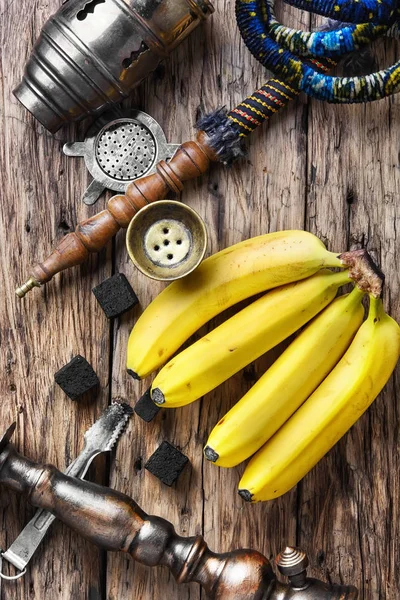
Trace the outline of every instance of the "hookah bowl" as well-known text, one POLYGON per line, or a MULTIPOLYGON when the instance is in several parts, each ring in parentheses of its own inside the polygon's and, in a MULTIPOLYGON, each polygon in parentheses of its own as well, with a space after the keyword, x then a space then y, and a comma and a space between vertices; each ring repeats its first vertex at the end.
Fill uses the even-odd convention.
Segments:
POLYGON ((22 81, 13 92, 16 97, 52 134, 68 122, 77 121, 89 115, 98 115, 104 110, 128 97, 131 91, 203 21, 215 10, 209 0, 66 0, 57 12, 46 23, 27 63, 22 81))

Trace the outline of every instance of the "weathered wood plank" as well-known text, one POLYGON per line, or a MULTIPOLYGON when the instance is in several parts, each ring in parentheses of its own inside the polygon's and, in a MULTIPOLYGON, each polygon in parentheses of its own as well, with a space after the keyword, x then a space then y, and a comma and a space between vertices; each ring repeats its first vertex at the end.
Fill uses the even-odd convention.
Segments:
MULTIPOLYGON (((0 160, 2 172, 0 231, 2 238, 0 307, 2 424, 18 419, 17 447, 33 458, 52 462, 63 468, 81 447, 83 433, 111 397, 121 396, 133 404, 151 380, 139 385, 125 374, 125 352, 129 332, 140 310, 133 311, 114 322, 110 342, 110 326, 89 290, 113 271, 125 272, 139 295, 142 310, 163 286, 142 277, 129 262, 124 245, 124 234, 118 235, 113 259, 110 248, 85 266, 60 276, 43 291, 36 290, 21 303, 14 298, 14 286, 25 278, 29 264, 47 254, 54 241, 81 219, 98 211, 105 199, 92 209, 84 208, 79 198, 88 180, 83 162, 62 157, 62 142, 82 136, 85 126, 63 131, 53 138, 31 118, 10 94, 44 20, 59 7, 59 1, 0 0, 2 54, 0 160), (93 404, 73 405, 54 384, 53 373, 78 352, 86 356, 100 376, 102 390, 93 404)), ((284 543, 297 543, 308 551, 315 576, 359 584, 363 600, 394 600, 400 591, 395 569, 399 556, 399 490, 398 391, 399 372, 367 414, 295 490, 275 502, 252 506, 244 504, 235 492, 243 466, 231 470, 219 469, 202 460, 202 447, 215 423, 262 373, 273 358, 267 355, 193 406, 161 413, 151 425, 134 418, 120 443, 109 479, 111 485, 133 496, 145 510, 171 520, 182 535, 204 534, 211 548, 220 551, 252 545, 272 558, 284 543), (163 438, 180 447, 193 462, 176 487, 168 489, 142 468, 163 438)), ((252 137, 247 159, 229 169, 216 166, 199 181, 189 182, 182 198, 205 218, 210 234, 209 253, 253 235, 278 229, 307 227, 337 250, 367 243, 387 274, 386 305, 394 317, 400 319, 400 278, 396 264, 399 224, 396 202, 399 191, 397 137, 399 114, 398 98, 366 107, 332 107, 301 98, 252 137)), ((234 22, 234 0, 219 1, 215 15, 199 30, 135 93, 133 104, 149 112, 162 124, 170 141, 190 140, 197 115, 221 105, 233 106, 265 80, 268 74, 246 51, 234 22)), ((178 587, 165 570, 144 568, 121 555, 108 555, 106 567, 103 555, 56 523, 45 548, 39 552, 26 578, 16 584, 5 584, 1 600, 37 598, 120 600, 170 597, 182 600, 205 598, 196 585, 178 587)), ((0 502, 0 546, 9 544, 32 513, 26 502, 2 490, 0 502)), ((284 21, 308 27, 308 16, 285 6, 284 21)), ((393 62, 393 50, 379 50, 380 64, 393 62)), ((108 481, 103 461, 93 477, 108 481)))
MULTIPOLYGON (((17 2, 1 1, 2 95, 0 145, 0 169, 2 175, 0 229, 2 248, 0 263, 2 285, 0 294, 1 376, 0 381, 2 401, 0 408, 0 420, 3 429, 17 418, 18 427, 15 439, 18 448, 32 459, 53 462, 63 470, 83 446, 83 434, 108 401, 109 363, 109 324, 91 292, 91 288, 111 273, 110 252, 94 257, 88 265, 57 278, 43 291, 36 290, 22 301, 15 296, 14 288, 26 278, 30 265, 45 255, 57 239, 66 233, 76 221, 94 213, 81 204, 80 195, 88 181, 83 161, 75 161, 62 156, 62 144, 77 134, 74 130, 64 130, 54 138, 41 127, 14 98, 11 92, 21 76, 24 62, 46 18, 58 8, 59 1, 25 1, 17 2), (54 372, 79 353, 86 357, 99 375, 102 387, 92 402, 72 403, 54 382, 54 372)), ((102 597, 102 553, 56 522, 49 537, 33 561, 25 578, 15 583, 3 583, 2 600, 51 597, 58 600, 87 599, 95 600, 102 597)), ((4 548, 11 543, 33 513, 26 501, 1 490, 0 511, 1 518, 0 545, 4 548)), ((100 462, 96 477, 99 482, 104 481, 104 463, 100 462)))
MULTIPOLYGON (((390 599, 399 596, 399 585, 392 569, 399 558, 398 493, 399 489, 398 392, 398 372, 369 410, 352 429, 304 480, 298 487, 299 544, 309 551, 314 572, 317 576, 356 584, 360 589, 361 598, 372 600, 390 599)), ((332 251, 367 246, 386 274, 385 307, 397 321, 400 316, 399 291, 399 275, 397 265, 399 214, 395 204, 399 193, 397 133, 399 126, 399 98, 394 98, 364 106, 332 106, 313 101, 310 107, 308 149, 307 227, 328 242, 332 251)), ((394 63, 393 47, 385 54, 379 41, 378 63, 382 66, 394 63)))

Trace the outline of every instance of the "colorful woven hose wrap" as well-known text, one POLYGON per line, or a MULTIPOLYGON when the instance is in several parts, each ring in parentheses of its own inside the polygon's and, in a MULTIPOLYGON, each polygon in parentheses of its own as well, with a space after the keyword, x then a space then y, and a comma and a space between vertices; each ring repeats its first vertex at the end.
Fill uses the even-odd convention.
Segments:
POLYGON ((315 97, 332 102, 357 102, 374 100, 398 91, 400 87, 400 62, 389 69, 363 77, 331 78, 325 74, 337 64, 335 59, 344 54, 360 48, 382 34, 399 38, 400 8, 394 8, 392 0, 347 0, 323 2, 316 0, 285 0, 296 6, 334 18, 327 31, 305 32, 285 27, 277 21, 274 11, 274 0, 236 0, 237 21, 244 41, 257 60, 281 77, 272 78, 229 112, 222 108, 205 115, 197 122, 197 127, 207 133, 209 141, 223 164, 231 164, 244 154, 243 140, 258 127, 285 106, 303 90, 315 97), (369 21, 358 25, 358 19, 364 19, 369 21), (339 23, 340 18, 349 21, 339 23))
POLYGON ((340 57, 348 53, 358 50, 378 37, 384 35, 390 27, 390 20, 385 24, 376 24, 372 22, 357 24, 346 24, 330 30, 311 32, 307 32, 290 28, 280 24, 275 15, 274 0, 264 0, 265 6, 263 13, 266 28, 270 38, 297 56, 320 57, 340 57))
POLYGON ((318 99, 339 103, 364 102, 380 99, 400 90, 400 61, 387 69, 366 76, 352 77, 333 77, 320 72, 315 65, 306 60, 301 56, 322 56, 332 59, 357 48, 387 31, 397 19, 397 6, 390 0, 364 0, 349 2, 326 2, 294 0, 291 3, 298 7, 339 19, 354 20, 364 18, 367 8, 372 16, 370 22, 354 26, 348 25, 336 30, 334 35, 330 32, 317 32, 308 34, 280 26, 275 17, 273 0, 236 0, 236 12, 239 29, 246 44, 254 56, 265 66, 283 79, 291 88, 301 90, 318 99))
MULTIPOLYGON (((263 123, 285 106, 300 93, 300 90, 293 87, 283 81, 272 78, 228 113, 227 117, 235 126, 239 133, 240 137, 245 137, 263 123)), ((312 58, 312 62, 317 69, 325 72, 333 68, 336 64, 333 60, 329 59, 318 60, 312 58)))
POLYGON ((393 12, 397 7, 397 0, 298 0, 285 0, 290 4, 300 9, 327 17, 345 22, 354 23, 362 23, 372 21, 376 23, 386 24, 390 20, 393 12))
POLYGON ((289 101, 298 95, 299 91, 295 89, 283 82, 276 79, 271 79, 265 84, 228 113, 227 117, 236 127, 239 132, 240 137, 245 137, 282 108, 287 105, 289 101))

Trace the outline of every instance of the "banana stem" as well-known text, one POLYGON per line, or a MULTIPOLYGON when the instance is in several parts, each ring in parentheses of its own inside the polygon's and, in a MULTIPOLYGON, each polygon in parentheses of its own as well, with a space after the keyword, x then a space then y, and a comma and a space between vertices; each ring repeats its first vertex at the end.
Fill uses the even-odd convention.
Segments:
POLYGON ((360 288, 356 285, 355 285, 349 294, 355 302, 365 295, 365 292, 360 288))
POLYGON ((380 297, 376 297, 371 294, 370 295, 370 302, 368 315, 368 319, 372 320, 375 322, 380 320, 382 316, 382 312, 384 312, 383 305, 382 301, 380 297))
POLYGON ((368 251, 363 249, 346 252, 339 255, 341 264, 349 269, 349 276, 361 291, 368 294, 375 299, 381 297, 385 276, 373 260, 368 251))
POLYGON ((329 276, 331 281, 332 285, 337 285, 335 286, 340 287, 350 283, 352 283, 352 279, 350 275, 349 269, 345 269, 345 270, 334 272, 329 276))
POLYGON ((343 268, 344 266, 343 262, 341 259, 341 254, 340 254, 333 252, 328 252, 327 250, 324 266, 331 268, 343 268))

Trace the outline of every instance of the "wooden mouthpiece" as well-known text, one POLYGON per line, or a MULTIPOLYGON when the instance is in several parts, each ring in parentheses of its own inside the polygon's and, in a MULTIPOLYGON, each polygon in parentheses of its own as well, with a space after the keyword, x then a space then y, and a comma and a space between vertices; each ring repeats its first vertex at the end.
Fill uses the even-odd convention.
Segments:
POLYGON ((171 191, 178 195, 183 189, 183 182, 198 177, 207 171, 211 161, 217 161, 218 157, 209 143, 207 135, 199 130, 196 140, 183 143, 169 162, 161 161, 157 164, 155 173, 139 179, 129 184, 124 195, 116 195, 109 200, 107 209, 90 218, 78 224, 74 232, 68 234, 62 239, 57 247, 43 262, 39 263, 32 269, 30 279, 16 290, 16 294, 21 298, 34 287, 39 287, 51 280, 54 275, 67 268, 81 264, 86 260, 90 253, 99 252, 121 228, 127 228, 131 220, 140 209, 149 203, 163 199, 171 191))

